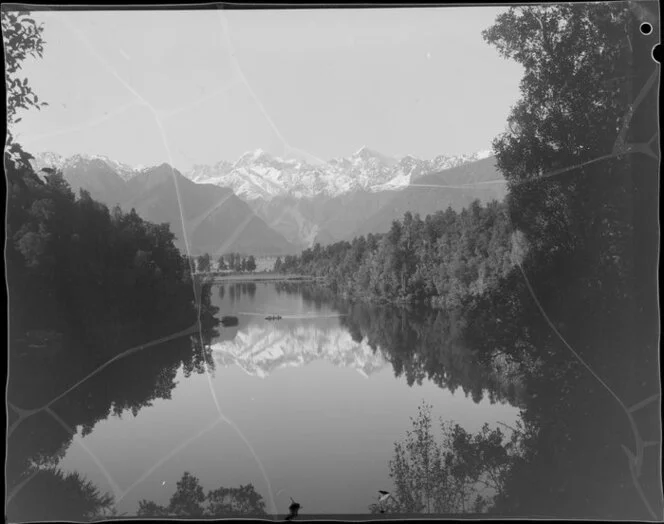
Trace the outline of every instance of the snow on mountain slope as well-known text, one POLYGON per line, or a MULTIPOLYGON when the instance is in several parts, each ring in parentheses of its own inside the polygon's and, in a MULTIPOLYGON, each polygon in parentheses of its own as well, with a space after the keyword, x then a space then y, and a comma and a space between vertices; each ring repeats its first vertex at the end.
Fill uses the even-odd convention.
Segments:
POLYGON ((490 155, 490 151, 458 156, 439 156, 431 160, 424 160, 408 155, 400 159, 391 158, 364 146, 349 157, 332 159, 325 164, 311 165, 304 161, 291 159, 287 160, 272 156, 260 149, 246 153, 233 164, 223 161, 211 166, 197 165, 184 175, 196 183, 209 183, 231 188, 237 195, 247 200, 269 200, 276 197, 289 196, 297 198, 309 198, 319 195, 333 197, 358 190, 379 191, 402 189, 421 176, 485 158, 490 155))
POLYGON ((143 170, 141 166, 133 167, 115 160, 103 155, 97 155, 77 154, 70 157, 65 157, 56 153, 48 152, 36 154, 32 162, 33 168, 38 172, 45 167, 55 168, 60 170, 64 170, 68 168, 76 169, 82 166, 88 166, 91 162, 100 161, 113 171, 124 180, 131 179, 143 170))
MULTIPOLYGON (((401 189, 422 176, 491 156, 490 150, 467 155, 453 156, 442 155, 430 160, 423 160, 410 155, 395 159, 364 146, 349 157, 332 159, 328 163, 312 165, 303 160, 275 158, 261 149, 246 152, 234 164, 223 160, 213 165, 196 165, 183 175, 194 183, 215 185, 232 189, 234 193, 245 200, 270 200, 277 197, 309 198, 322 195, 332 197, 360 190, 375 192, 401 189)), ((97 160, 104 163, 123 180, 130 180, 147 169, 142 166, 132 167, 103 155, 77 155, 67 158, 55 153, 39 153, 32 163, 38 172, 42 167, 71 168, 97 160)))
POLYGON ((379 350, 374 352, 364 340, 359 343, 353 340, 349 332, 343 329, 323 329, 315 324, 291 326, 285 323, 280 325, 272 324, 268 325, 252 324, 237 333, 233 339, 213 342, 211 346, 215 362, 223 366, 235 364, 251 375, 264 378, 280 368, 305 365, 316 360, 325 360, 337 366, 353 368, 363 375, 368 376, 387 365, 387 361, 379 350))

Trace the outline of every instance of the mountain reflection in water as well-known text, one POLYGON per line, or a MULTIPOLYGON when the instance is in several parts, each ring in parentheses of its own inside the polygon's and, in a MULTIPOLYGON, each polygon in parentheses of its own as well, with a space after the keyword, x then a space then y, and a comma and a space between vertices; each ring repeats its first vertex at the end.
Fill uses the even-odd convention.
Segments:
MULTIPOLYGON (((481 319, 459 313, 350 303, 313 284, 272 282, 243 287, 237 284, 212 287, 209 299, 216 316, 236 315, 239 325, 206 331, 203 347, 196 335, 119 360, 50 406, 57 419, 43 411, 24 420, 10 436, 8 462, 10 493, 33 473, 36 467, 62 469, 62 476, 42 472, 24 484, 9 506, 13 521, 35 515, 34 500, 48 501, 40 518, 54 518, 47 513, 70 516, 77 503, 85 516, 107 512, 150 515, 240 515, 243 507, 285 515, 292 496, 310 514, 489 511, 525 516, 539 506, 547 515, 620 515, 619 504, 602 506, 604 492, 622 501, 622 515, 636 515, 641 509, 623 459, 615 462, 616 448, 628 439, 620 429, 620 415, 606 399, 585 394, 595 387, 574 365, 549 377, 534 372, 528 377, 501 349, 503 341, 491 330, 471 349, 467 326, 481 319), (422 434, 440 460, 424 484, 418 484, 418 455, 409 452, 405 439, 422 434), (58 514, 54 485, 67 485, 70 498, 58 514), (376 489, 393 491, 396 501, 383 508, 376 505, 376 489), (543 491, 536 505, 522 498, 531 491, 534 483, 543 491), (593 466, 582 455, 590 448, 604 461, 593 466), (178 505, 176 493, 196 502, 189 510, 178 505), (559 510, 552 510, 544 494, 557 502, 559 510), (277 323, 264 319, 271 314, 283 316, 277 323), (73 438, 58 420, 77 431, 73 438), (61 477, 74 471, 84 479, 61 477), (104 498, 104 492, 114 496, 114 504, 104 498), (463 487, 452 493, 448 484, 463 487), (431 409, 422 414, 422 402, 431 409), (493 344, 489 353, 482 345, 493 344)), ((14 386, 18 406, 37 406, 19 386, 28 380, 28 367, 14 386)), ((52 384, 52 391, 62 391, 72 383, 68 377, 65 384, 52 384)), ((492 312, 513 327, 507 312, 492 312)))

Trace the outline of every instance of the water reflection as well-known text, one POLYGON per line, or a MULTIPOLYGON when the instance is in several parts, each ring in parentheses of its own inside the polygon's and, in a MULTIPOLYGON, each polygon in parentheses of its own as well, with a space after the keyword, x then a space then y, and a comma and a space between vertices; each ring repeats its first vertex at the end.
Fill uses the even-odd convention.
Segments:
POLYGON ((235 283, 225 283, 217 286, 218 292, 218 296, 223 301, 227 293, 231 303, 233 303, 245 296, 249 298, 250 302, 254 300, 256 293, 256 283, 250 282, 239 282, 235 283))
POLYGON ((494 354, 489 358, 481 358, 479 352, 468 345, 463 337, 463 327, 464 319, 459 311, 446 312, 441 310, 388 307, 379 307, 361 302, 351 303, 341 299, 325 288, 307 283, 277 283, 276 288, 282 293, 301 296, 305 304, 314 306, 320 312, 325 304, 339 315, 340 326, 359 347, 371 348, 374 353, 379 352, 390 362, 396 377, 405 376, 409 385, 420 384, 427 379, 452 392, 459 388, 476 402, 480 402, 485 396, 492 402, 507 402, 515 406, 523 405, 523 387, 521 378, 512 362, 502 354, 494 354))
MULTIPOLYGON (((58 467, 77 433, 83 436, 89 435, 100 421, 128 412, 134 415, 157 399, 169 399, 176 385, 175 378, 179 369, 186 375, 203 372, 206 365, 215 366, 209 352, 209 340, 217 335, 215 315, 217 311, 210 303, 210 286, 199 288, 202 304, 200 330, 192 330, 192 335, 179 337, 129 355, 114 362, 82 381, 124 350, 151 342, 157 332, 162 335, 196 320, 194 304, 183 305, 180 309, 182 316, 176 323, 146 325, 142 332, 128 330, 108 319, 105 326, 115 347, 90 336, 87 344, 64 333, 57 342, 63 347, 57 358, 46 361, 43 353, 33 351, 20 356, 21 340, 9 344, 12 349, 11 367, 8 384, 9 424, 6 470, 8 493, 7 513, 12 521, 63 519, 86 520, 110 509, 113 496, 100 491, 75 472, 67 474, 58 467), (92 352, 88 344, 96 349, 92 352)), ((101 319, 97 328, 101 331, 101 319)))
POLYGON ((140 500, 137 516, 142 517, 179 517, 183 516, 196 517, 252 517, 259 518, 268 516, 262 495, 256 492, 253 484, 242 485, 237 488, 226 488, 222 486, 205 494, 198 478, 188 472, 184 472, 183 476, 177 483, 176 490, 170 498, 168 506, 162 506, 152 501, 140 500))
POLYGON ((381 352, 371 347, 365 342, 357 343, 346 330, 339 326, 337 320, 325 322, 325 318, 313 321, 292 323, 284 321, 280 323, 272 323, 256 321, 244 329, 236 331, 231 340, 216 339, 212 341, 211 350, 216 363, 223 366, 236 365, 250 375, 261 377, 266 377, 279 368, 304 366, 314 361, 322 359, 336 366, 350 367, 366 377, 383 368, 388 364, 381 352))
MULTIPOLYGON (((112 510, 144 515, 255 515, 276 510, 262 501, 275 497, 279 511, 285 512, 292 495, 310 512, 458 513, 479 511, 520 516, 533 514, 569 517, 646 518, 645 498, 657 511, 658 461, 643 460, 637 490, 622 446, 635 442, 625 415, 602 386, 575 361, 564 357, 517 281, 506 281, 496 295, 454 312, 376 306, 345 301, 323 288, 304 282, 222 286, 208 291, 208 309, 218 316, 237 315, 237 327, 212 326, 199 334, 161 344, 152 351, 139 352, 114 363, 42 411, 24 419, 10 434, 6 468, 10 498, 8 510, 11 520, 84 519, 112 510), (134 417, 160 399, 173 399, 160 407, 161 417, 190 425, 219 416, 210 399, 209 381, 197 375, 216 364, 214 387, 225 415, 235 421, 277 487, 270 493, 251 457, 240 459, 245 443, 216 435, 200 439, 176 464, 163 466, 171 478, 190 472, 174 489, 155 491, 138 482, 134 497, 115 507, 101 486, 120 492, 97 468, 85 469, 72 453, 72 442, 97 437, 130 464, 143 469, 148 453, 116 439, 125 429, 118 417, 129 412, 134 417), (438 418, 425 404, 418 413, 415 408, 423 397, 437 404, 438 418), (392 497, 371 505, 377 489, 388 489, 392 497), (224 479, 219 482, 219 465, 211 464, 210 456, 223 457, 224 479), (113 431, 99 423, 109 417, 116 420, 113 431), (264 316, 282 313, 282 320, 270 323, 264 316), (369 378, 361 383, 352 381, 350 372, 369 378), (69 499, 57 495, 62 489, 73 495, 69 499)), ((20 408, 39 407, 65 390, 100 363, 80 346, 67 346, 67 338, 58 341, 73 358, 50 360, 49 369, 35 355, 12 361, 9 400, 20 408)), ((657 401, 635 412, 645 443, 658 441, 657 401)), ((606 362, 591 362, 614 385, 621 372, 634 365, 614 351, 606 362)), ((132 420, 133 428, 142 423, 158 458, 169 439, 154 434, 155 419, 132 420)), ((147 340, 134 334, 122 347, 147 340)), ((652 459, 655 449, 648 445, 643 454, 652 459)), ((10 408, 10 425, 19 418, 10 408)))

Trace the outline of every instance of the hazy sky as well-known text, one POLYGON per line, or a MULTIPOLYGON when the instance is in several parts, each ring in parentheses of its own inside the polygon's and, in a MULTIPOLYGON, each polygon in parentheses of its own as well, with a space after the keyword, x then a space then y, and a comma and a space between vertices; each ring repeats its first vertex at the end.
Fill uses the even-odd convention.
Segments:
POLYGON ((248 150, 261 148, 273 154, 326 160, 351 154, 364 145, 391 156, 410 154, 424 158, 489 149, 493 137, 504 129, 509 107, 517 101, 521 67, 500 57, 481 37, 481 31, 491 25, 502 8, 470 7, 462 8, 260 11, 106 11, 33 13, 44 25, 45 51, 43 59, 26 61, 23 70, 39 96, 51 105, 41 111, 22 112, 23 121, 16 125, 17 140, 30 152, 53 151, 67 156, 76 153, 102 154, 133 165, 168 162, 185 171, 193 164, 233 161, 248 150))

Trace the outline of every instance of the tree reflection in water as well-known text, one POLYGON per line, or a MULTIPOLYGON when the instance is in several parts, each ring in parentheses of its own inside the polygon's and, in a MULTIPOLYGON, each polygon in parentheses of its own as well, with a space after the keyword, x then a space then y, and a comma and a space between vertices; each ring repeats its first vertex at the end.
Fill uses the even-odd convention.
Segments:
POLYGON ((252 302, 255 298, 256 290, 257 290, 256 283, 252 282, 244 282, 230 283, 222 283, 218 285, 218 292, 219 298, 223 300, 227 292, 228 293, 231 304, 235 302, 244 296, 247 296, 252 302))
MULTIPOLYGON (((334 296, 330 290, 303 283, 279 283, 282 292, 300 293, 312 305, 327 303, 344 315, 339 320, 358 342, 363 340, 390 359, 396 376, 404 375, 411 386, 428 379, 451 391, 460 388, 477 402, 486 397, 495 402, 507 402, 521 409, 521 424, 494 457, 502 456, 508 462, 500 465, 500 487, 490 498, 485 494, 477 507, 471 499, 435 493, 432 484, 425 493, 403 492, 401 506, 392 501, 384 511, 428 511, 422 501, 427 492, 431 511, 484 511, 512 516, 543 515, 567 518, 651 518, 663 510, 659 453, 660 425, 656 347, 652 345, 653 329, 635 314, 636 299, 624 277, 609 267, 599 268, 561 253, 560 260, 543 266, 535 257, 523 264, 530 284, 551 318, 555 318, 560 332, 593 372, 611 389, 611 393, 568 349, 541 314, 522 274, 516 268, 493 292, 467 302, 455 312, 376 306, 359 302, 351 303, 334 296), (641 468, 633 478, 628 457, 642 450, 641 468), (632 415, 638 432, 637 442, 630 419, 613 394, 627 406, 638 406, 632 415), (507 445, 518 439, 518 453, 507 445), (563 264, 567 272, 557 270, 563 264)), ((477 471, 471 455, 457 455, 459 473, 472 471, 471 481, 477 471)), ((496 431, 467 437, 472 441, 490 437, 497 443, 496 431)), ((439 478, 447 478, 450 465, 443 462, 439 478)), ((410 464, 403 452, 392 464, 410 464)), ((450 451, 449 436, 455 433, 448 427, 443 433, 450 451)))
POLYGON ((251 483, 237 488, 228 488, 220 487, 205 494, 197 478, 186 471, 177 483, 176 492, 171 496, 168 507, 160 506, 152 501, 142 500, 139 503, 138 517, 179 517, 183 516, 200 517, 267 517, 264 500, 251 483))
POLYGON ((57 468, 78 430, 84 436, 89 434, 97 423, 113 415, 119 416, 128 410, 136 415, 141 408, 151 405, 153 399, 170 399, 179 368, 187 376, 215 369, 209 346, 212 339, 218 336, 216 315, 219 310, 210 301, 211 286, 203 285, 198 288, 200 299, 200 331, 156 345, 117 360, 69 391, 72 386, 125 349, 149 342, 152 335, 168 333, 194 323, 197 317, 194 302, 172 309, 182 314, 178 320, 166 319, 169 323, 145 325, 142 331, 123 331, 122 326, 108 319, 104 329, 109 333, 125 333, 122 338, 116 337, 116 346, 111 346, 93 338, 88 338, 88 344, 60 342, 64 346, 59 356, 46 364, 42 355, 33 353, 18 358, 17 353, 20 343, 11 344, 11 371, 8 384, 9 425, 6 472, 8 494, 7 515, 11 521, 44 520, 86 520, 113 510, 113 497, 109 494, 103 494, 77 473, 65 474, 57 468), (20 419, 12 406, 22 410, 39 409, 34 414, 20 419), (67 390, 65 395, 54 402, 49 403, 67 390))

